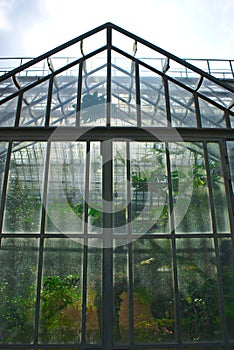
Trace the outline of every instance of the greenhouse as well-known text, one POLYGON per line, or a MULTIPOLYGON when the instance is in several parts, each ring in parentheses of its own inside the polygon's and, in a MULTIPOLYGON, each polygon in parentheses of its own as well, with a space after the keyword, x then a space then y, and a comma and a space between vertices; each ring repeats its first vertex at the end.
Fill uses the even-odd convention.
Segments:
POLYGON ((0 59, 0 182, 1 190, 0 213, 0 349, 123 350, 184 349, 221 350, 234 349, 234 199, 234 60, 181 59, 149 42, 111 23, 106 23, 36 58, 0 59))

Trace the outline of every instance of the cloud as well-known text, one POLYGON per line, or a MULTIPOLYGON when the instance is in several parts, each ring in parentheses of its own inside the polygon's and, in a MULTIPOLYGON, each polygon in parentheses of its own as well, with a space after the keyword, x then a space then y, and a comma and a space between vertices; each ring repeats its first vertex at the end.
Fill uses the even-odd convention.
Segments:
POLYGON ((0 31, 3 30, 9 30, 11 26, 10 21, 9 14, 12 4, 13 1, 11 0, 0 0, 0 31))

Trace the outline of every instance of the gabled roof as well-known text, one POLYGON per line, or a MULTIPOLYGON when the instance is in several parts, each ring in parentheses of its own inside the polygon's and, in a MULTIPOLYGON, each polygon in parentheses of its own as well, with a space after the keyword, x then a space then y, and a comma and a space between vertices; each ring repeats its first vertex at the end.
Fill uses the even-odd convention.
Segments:
POLYGON ((87 125, 114 126, 167 126, 168 122, 177 127, 208 127, 223 128, 231 126, 234 113, 234 88, 229 84, 215 77, 186 61, 131 33, 111 23, 106 23, 69 41, 10 71, 0 77, 0 126, 7 126, 83 126, 87 125))

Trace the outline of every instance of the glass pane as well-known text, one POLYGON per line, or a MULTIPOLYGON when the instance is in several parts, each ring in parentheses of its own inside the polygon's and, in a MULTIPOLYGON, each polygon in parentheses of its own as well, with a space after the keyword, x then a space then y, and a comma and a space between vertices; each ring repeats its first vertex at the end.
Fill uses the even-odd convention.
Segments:
POLYGON ((13 344, 18 343, 32 343, 34 335, 34 319, 36 299, 37 263, 38 251, 38 241, 30 238, 24 239, 15 238, 13 239, 2 239, 0 254, 0 313, 1 317, 0 328, 0 342, 13 344))
POLYGON ((228 141, 230 142, 226 142, 228 155, 229 167, 231 178, 232 187, 233 193, 234 191, 234 141, 228 141))
POLYGON ((170 101, 171 119, 171 123, 173 127, 196 127, 196 115, 194 101, 193 94, 173 83, 169 82, 169 95, 170 101))
POLYGON ((102 290, 102 249, 96 248, 97 246, 101 248, 101 241, 94 239, 89 239, 88 243, 88 256, 87 279, 87 290, 86 313, 86 334, 87 342, 93 344, 100 344, 102 340, 102 324, 103 316, 102 290))
POLYGON ((214 204, 216 224, 218 233, 226 232, 230 232, 230 227, 226 196, 224 182, 220 152, 219 145, 215 143, 208 143, 209 163, 210 174, 212 185, 212 189, 214 204))
POLYGON ((101 146, 101 142, 92 142, 90 145, 90 162, 89 175, 90 173, 89 180, 89 188, 88 211, 88 229, 89 233, 102 233, 103 222, 102 213, 102 163, 101 146))
POLYGON ((180 305, 182 336, 184 341, 215 340, 222 340, 222 331, 219 310, 219 300, 217 284, 217 272, 215 262, 215 256, 213 240, 204 238, 200 239, 181 239, 177 240, 177 254, 178 276, 180 305))
MULTIPOLYGON (((6 156, 7 158, 8 143, 6 142, 0 142, 0 190, 2 194, 2 189, 4 178, 5 170, 6 156)), ((2 197, 2 196, 0 196, 0 203, 1 205, 2 197)))
POLYGON ((169 342, 173 342, 174 338, 175 323, 174 308, 173 282, 172 277, 173 273, 171 263, 171 240, 141 239, 133 242, 133 254, 134 260, 133 264, 134 274, 134 331, 136 343, 146 343, 169 342))
POLYGON ((217 128, 222 128, 226 127, 224 112, 223 110, 218 108, 212 104, 211 104, 200 98, 199 99, 199 104, 200 112, 202 127, 207 128, 214 128, 219 127, 217 128))
POLYGON ((14 126, 15 122, 16 113, 18 101, 18 97, 16 97, 0 105, 0 126, 3 127, 9 127, 14 126))
POLYGON ((209 199, 207 179, 204 156, 202 143, 179 143, 170 145, 171 173, 174 205, 175 223, 177 233, 194 233, 211 232, 211 219, 209 199))
POLYGON ((48 185, 47 215, 46 232, 79 233, 83 231, 84 200, 85 178, 85 174, 86 144, 83 142, 51 142, 51 149, 48 185))
POLYGON ((45 242, 44 255, 43 276, 42 281, 39 337, 40 343, 79 343, 81 339, 82 313, 82 270, 83 246, 68 239, 47 239, 45 242))
MULTIPOLYGON (((128 297, 129 299, 128 284, 128 245, 122 245, 118 247, 119 242, 117 241, 114 243, 118 246, 114 250, 114 263, 113 274, 114 278, 113 297, 113 305, 114 321, 113 319, 114 327, 114 342, 117 344, 129 344, 129 304, 128 297)), ((123 244, 123 242, 120 243, 123 244)))
POLYGON ((114 233, 124 233, 122 234, 128 233, 126 225, 127 225, 129 217, 128 208, 129 203, 130 199, 130 194, 129 187, 127 184, 127 153, 126 155, 127 150, 126 148, 130 146, 125 142, 114 142, 113 145, 113 210, 114 212, 113 217, 114 233))
POLYGON ((82 84, 81 110, 80 115, 80 126, 106 126, 106 82, 107 70, 106 65, 103 61, 103 52, 101 56, 97 55, 93 60, 92 58, 85 61, 83 65, 82 84))
POLYGON ((224 298, 224 308, 226 317, 228 333, 229 338, 234 339, 234 326, 233 328, 234 322, 234 260, 233 247, 231 239, 220 239, 219 242, 220 255, 221 265, 222 279, 224 298))
POLYGON ((141 112, 142 126, 167 126, 166 104, 165 97, 164 84, 162 78, 151 71, 145 68, 140 66, 140 83, 141 105, 141 112))
POLYGON ((45 116, 47 103, 48 91, 48 81, 41 84, 25 92, 23 96, 21 111, 20 121, 19 126, 43 126, 45 122, 45 116))
POLYGON ((77 94, 78 72, 78 66, 75 66, 69 69, 62 73, 55 76, 53 82, 52 99, 51 104, 50 121, 50 125, 57 126, 74 126, 76 123, 76 112, 77 94))
POLYGON ((164 233, 168 232, 168 199, 167 190, 168 190, 166 174, 165 149, 164 143, 142 142, 130 143, 131 180, 132 202, 131 201, 133 226, 133 233, 137 233, 141 234, 146 232, 153 233, 164 233))
POLYGON ((121 55, 116 55, 116 56, 112 65, 112 117, 111 126, 136 126, 137 119, 136 104, 135 78, 135 63, 121 55))
POLYGON ((42 177, 43 173, 46 148, 46 143, 14 143, 11 156, 10 167, 7 190, 3 229, 4 232, 12 232, 16 233, 25 232, 39 232, 40 230, 41 209, 42 205, 41 200, 42 177))

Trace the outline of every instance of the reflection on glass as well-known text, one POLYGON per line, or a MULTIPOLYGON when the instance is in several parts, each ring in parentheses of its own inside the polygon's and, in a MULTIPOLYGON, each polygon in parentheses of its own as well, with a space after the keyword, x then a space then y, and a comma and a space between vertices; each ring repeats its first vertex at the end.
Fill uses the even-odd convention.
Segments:
POLYGON ((192 232, 194 233, 211 232, 211 219, 208 189, 206 169, 203 148, 203 143, 178 143, 170 145, 171 173, 175 217, 176 229, 178 233, 187 233, 192 232))
POLYGON ((16 97, 6 102, 5 103, 0 105, 0 126, 3 127, 10 127, 14 126, 16 117, 16 113, 18 101, 18 97, 16 97))
POLYGON ((209 103, 204 100, 200 99, 199 100, 199 104, 200 112, 202 127, 213 128, 222 128, 226 126, 224 114, 224 111, 209 103))
POLYGON ((113 211, 114 209, 113 219, 114 233, 127 233, 126 225, 128 221, 128 209, 130 194, 126 191, 128 191, 127 180, 127 169, 126 148, 128 145, 124 142, 114 142, 113 145, 113 211))
POLYGON ((14 143, 11 157, 5 208, 4 215, 4 219, 3 232, 39 232, 40 228, 41 208, 41 190, 44 164, 46 147, 46 143, 14 143))
POLYGON ((130 154, 131 176, 131 203, 133 227, 133 233, 165 233, 168 229, 168 211, 167 182, 165 160, 165 147, 164 143, 142 142, 130 143, 130 154))
POLYGON ((234 322, 234 259, 233 248, 232 244, 231 239, 220 239, 219 242, 220 257, 221 263, 222 281, 224 297, 224 309, 227 323, 227 327, 228 333, 229 338, 234 339, 234 326, 233 328, 234 322))
POLYGON ((222 339, 222 331, 219 312, 219 300, 217 284, 217 277, 216 262, 215 258, 213 240, 201 238, 203 239, 181 239, 177 240, 177 254, 178 276, 179 288, 180 306, 181 320, 182 338, 186 341, 213 340, 222 339))
POLYGON ((137 109, 136 100, 135 77, 135 66, 134 62, 128 59, 121 55, 116 54, 112 71, 112 115, 111 126, 136 126, 137 122, 137 109))
MULTIPOLYGON (((114 342, 118 344, 125 344, 129 343, 129 309, 128 272, 128 258, 127 245, 115 247, 114 254, 114 266, 113 277, 114 281, 113 294, 113 306, 114 320, 113 318, 114 328, 113 330, 114 334, 114 342)), ((116 241, 117 246, 118 245, 119 241, 116 241)))
POLYGON ((230 227, 228 211, 224 182, 222 167, 221 162, 220 150, 218 144, 214 143, 208 143, 209 167, 210 176, 212 185, 212 189, 214 204, 215 213, 215 217, 217 228, 218 233, 226 232, 230 232, 230 227))
POLYGON ((95 248, 95 246, 101 246, 101 243, 94 239, 89 239, 88 257, 87 280, 87 289, 86 312, 86 337, 88 343, 97 344, 101 343, 102 335, 103 304, 102 301, 102 250, 98 248, 95 248))
POLYGON ((234 193, 234 141, 230 141, 226 143, 227 147, 228 154, 229 168, 230 174, 231 176, 232 190, 234 193))
POLYGON ((196 127, 196 115, 193 94, 184 89, 177 85, 169 81, 169 91, 170 103, 171 119, 171 123, 173 127, 196 127))
POLYGON ((134 331, 136 343, 146 343, 169 342, 174 341, 175 324, 173 287, 171 259, 171 240, 141 239, 133 243, 134 271, 134 311, 133 315, 134 319, 134 331))
POLYGON ((45 122, 45 116, 47 103, 48 91, 48 81, 41 84, 29 90, 24 93, 23 98, 20 117, 20 121, 19 126, 43 126, 45 122))
POLYGON ((0 342, 13 344, 18 343, 32 343, 34 334, 34 318, 36 294, 37 267, 38 263, 37 259, 38 253, 38 240, 29 239, 23 239, 15 238, 13 239, 2 239, 0 254, 0 263, 1 267, 0 272, 0 313, 1 317, 0 326, 0 342))
POLYGON ((50 126, 72 126, 76 125, 76 113, 77 93, 78 71, 79 70, 78 66, 75 66, 69 69, 62 73, 54 76, 53 85, 51 105, 50 118, 50 126))
POLYGON ((84 205, 85 173, 86 159, 85 154, 86 144, 82 142, 52 142, 51 147, 49 173, 48 185, 47 214, 47 219, 46 228, 47 232, 57 232, 80 233, 83 229, 84 205))
POLYGON ((164 85, 163 81, 161 77, 146 69, 142 67, 140 73, 140 81, 141 103, 141 112, 142 126, 157 126, 159 127, 167 125, 166 108, 164 85))
POLYGON ((41 343, 79 343, 81 339, 82 313, 82 264, 83 246, 68 239, 49 239, 45 241, 44 256, 44 260, 40 309, 40 316, 39 339, 41 343))
MULTIPOLYGON (((2 189, 4 177, 5 171, 5 166, 7 154, 8 146, 8 142, 0 142, 0 190, 2 194, 2 189)), ((0 195, 0 203, 1 205, 2 198, 0 195)))
POLYGON ((89 233, 102 233, 103 222, 102 211, 102 156, 102 152, 101 148, 102 146, 100 142, 90 142, 90 155, 89 178, 89 187, 88 210, 88 229, 89 233))

